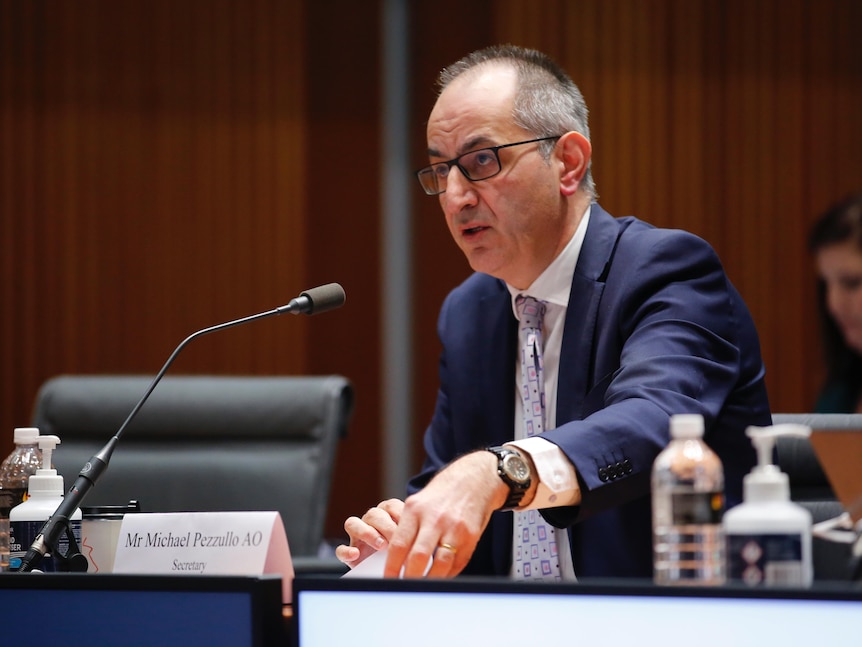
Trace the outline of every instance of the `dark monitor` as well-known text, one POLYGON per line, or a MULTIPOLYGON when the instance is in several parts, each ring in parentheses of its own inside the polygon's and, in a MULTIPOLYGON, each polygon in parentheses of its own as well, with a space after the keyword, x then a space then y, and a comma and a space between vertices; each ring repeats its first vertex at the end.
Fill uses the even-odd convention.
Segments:
POLYGON ((3 573, 0 577, 0 607, 3 619, 2 642, 6 645, 77 645, 139 647, 188 647, 192 645, 205 645, 209 647, 265 647, 285 644, 286 633, 283 614, 281 578, 277 576, 196 576, 3 573))
POLYGON ((862 613, 862 589, 842 588, 797 590, 732 587, 693 588, 659 587, 646 582, 555 584, 532 584, 503 580, 459 578, 445 581, 411 580, 296 578, 293 588, 295 638, 297 647, 330 647, 338 644, 353 647, 398 647, 500 645, 588 645, 629 644, 645 647, 688 644, 723 647, 778 645, 782 647, 845 644, 858 638, 862 613))

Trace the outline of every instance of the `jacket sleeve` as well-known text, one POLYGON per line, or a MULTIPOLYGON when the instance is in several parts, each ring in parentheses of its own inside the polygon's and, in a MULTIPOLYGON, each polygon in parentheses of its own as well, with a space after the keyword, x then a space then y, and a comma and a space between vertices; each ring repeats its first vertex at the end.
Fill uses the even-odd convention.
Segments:
MULTIPOLYGON (((747 309, 727 278, 715 253, 705 241, 681 231, 629 228, 622 237, 601 293, 590 359, 590 387, 576 416, 545 433, 544 437, 560 446, 577 470, 583 500, 579 506, 545 510, 547 518, 563 527, 649 494, 651 464, 668 441, 668 418, 675 413, 701 413, 707 424, 706 440, 725 462, 732 499, 740 497, 742 476, 753 465, 755 456, 743 429, 749 424, 769 424, 769 413, 763 383, 763 370, 756 333, 747 309)), ((584 362, 584 356, 561 356, 561 361, 584 362)), ((568 397, 561 383, 558 401, 568 397)))

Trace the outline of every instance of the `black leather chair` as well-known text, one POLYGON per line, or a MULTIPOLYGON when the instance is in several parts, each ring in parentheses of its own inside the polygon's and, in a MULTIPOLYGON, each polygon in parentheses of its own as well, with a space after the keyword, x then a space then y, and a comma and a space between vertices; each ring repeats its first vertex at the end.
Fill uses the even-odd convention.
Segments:
MULTIPOLYGON (((814 524, 839 516, 844 510, 836 495, 809 439, 792 437, 777 438, 776 449, 776 464, 788 475, 791 491, 791 499, 811 512, 814 524)), ((812 541, 812 560, 816 580, 845 580, 858 578, 858 561, 853 557, 851 545, 839 543, 816 537, 812 541)), ((789 423, 802 424, 818 430, 862 430, 862 414, 825 414, 807 413, 785 414, 776 413, 772 416, 774 424, 789 423)))
MULTIPOLYGON (((353 407, 353 389, 348 379, 338 376, 306 377, 233 377, 181 376, 164 378, 123 433, 107 469, 83 502, 83 506, 116 505, 138 499, 142 512, 270 510, 280 511, 297 571, 303 570, 303 560, 316 571, 323 535, 337 440, 346 434, 353 407)), ((74 375, 51 378, 38 392, 32 423, 44 434, 55 434, 62 440, 54 455, 54 464, 69 486, 88 459, 105 445, 119 429, 150 384, 153 377, 108 375, 90 376, 74 375)))

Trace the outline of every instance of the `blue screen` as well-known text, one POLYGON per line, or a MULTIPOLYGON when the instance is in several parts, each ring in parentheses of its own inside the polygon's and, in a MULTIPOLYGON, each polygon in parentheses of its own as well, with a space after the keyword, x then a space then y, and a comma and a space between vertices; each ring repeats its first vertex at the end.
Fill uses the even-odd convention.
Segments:
POLYGON ((125 578, 122 586, 116 585, 111 575, 68 576, 76 578, 64 581, 65 575, 39 575, 3 574, 0 578, 0 616, 3 620, 2 645, 65 645, 190 647, 198 644, 213 647, 258 647, 267 637, 262 627, 282 627, 280 581, 263 598, 253 582, 202 579, 187 587, 176 577, 166 577, 153 580, 125 578))

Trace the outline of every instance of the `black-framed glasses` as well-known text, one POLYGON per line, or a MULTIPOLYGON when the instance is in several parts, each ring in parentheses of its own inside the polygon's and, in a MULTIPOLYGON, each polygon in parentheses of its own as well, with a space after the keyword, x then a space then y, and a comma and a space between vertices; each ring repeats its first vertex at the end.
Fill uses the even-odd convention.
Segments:
POLYGON ((474 150, 463 154, 451 160, 434 163, 415 172, 416 176, 426 194, 431 195, 438 195, 446 191, 447 179, 452 166, 457 166, 465 178, 473 182, 489 179, 502 171, 502 165, 498 153, 500 149, 528 144, 558 139, 562 136, 550 136, 474 150))

